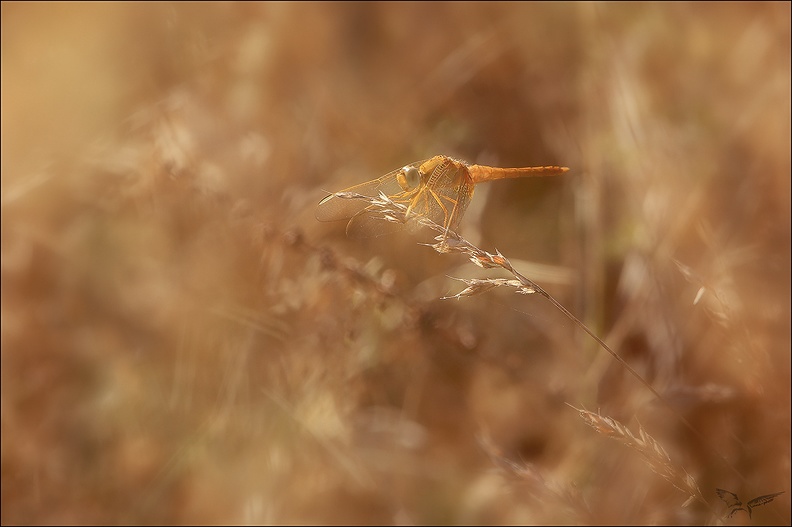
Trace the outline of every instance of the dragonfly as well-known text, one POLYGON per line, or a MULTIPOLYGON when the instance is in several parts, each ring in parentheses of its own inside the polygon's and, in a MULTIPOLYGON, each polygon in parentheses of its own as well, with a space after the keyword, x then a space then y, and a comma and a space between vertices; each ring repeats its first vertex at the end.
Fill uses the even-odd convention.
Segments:
POLYGON ((456 231, 472 198, 475 185, 482 182, 504 179, 537 176, 555 176, 567 172, 569 168, 561 166, 540 166, 517 168, 501 168, 467 163, 444 155, 437 155, 428 159, 411 163, 375 179, 326 196, 319 203, 316 210, 316 218, 320 221, 348 220, 346 231, 349 237, 362 238, 382 235, 397 229, 400 225, 385 221, 381 206, 363 198, 375 198, 384 195, 391 201, 404 207, 407 220, 424 217, 443 227, 446 233, 456 231))

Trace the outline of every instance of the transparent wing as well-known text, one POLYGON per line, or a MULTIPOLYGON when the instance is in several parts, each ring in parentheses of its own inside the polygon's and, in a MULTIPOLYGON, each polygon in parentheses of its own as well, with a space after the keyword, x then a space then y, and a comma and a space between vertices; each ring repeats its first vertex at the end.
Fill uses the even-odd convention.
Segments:
POLYGON ((363 239, 377 237, 398 232, 404 228, 404 224, 390 221, 387 220, 381 212, 372 211, 369 209, 363 209, 349 220, 346 230, 347 236, 354 239, 363 239))
POLYGON ((434 168, 427 167, 428 175, 426 184, 421 194, 417 198, 416 208, 418 213, 428 217, 438 224, 452 230, 456 230, 469 203, 473 193, 474 184, 465 164, 443 156, 434 168))
MULTIPOLYGON (((426 217, 441 225, 456 229, 472 195, 473 186, 465 165, 445 156, 436 156, 430 159, 410 163, 379 178, 327 196, 317 205, 316 216, 319 221, 331 221, 348 219, 347 235, 354 238, 367 238, 391 233, 403 227, 401 223, 388 221, 380 209, 371 205, 363 196, 374 198, 383 193, 393 201, 406 207, 408 219, 426 217), (403 189, 397 177, 402 170, 409 167, 417 168, 420 174, 420 181, 413 189, 403 189)), ((409 228, 416 228, 416 222, 409 222, 409 228)))
MULTIPOLYGON (((421 180, 413 187, 390 196, 391 200, 407 208, 402 211, 406 214, 409 228, 414 229, 418 228, 418 219, 423 217, 430 219, 438 225, 455 230, 458 226, 473 193, 473 185, 465 164, 445 156, 436 156, 425 161, 407 165, 416 167, 421 180)), ((363 236, 378 235, 400 225, 383 221, 384 215, 367 207, 363 212, 355 215, 350 221, 347 231, 351 236, 361 235, 363 236), (383 224, 378 228, 377 223, 383 224)))
MULTIPOLYGON (((328 195, 320 201, 316 208, 315 215, 318 221, 328 221, 349 220, 364 212, 369 203, 363 199, 356 199, 352 196, 356 194, 369 197, 377 197, 381 192, 395 200, 399 199, 404 192, 396 177, 403 168, 398 168, 376 179, 350 187, 339 192, 328 195), (346 195, 346 198, 339 195, 346 195)), ((408 167, 418 167, 426 161, 418 161, 405 166, 408 167)))
POLYGON ((381 192, 389 196, 401 192, 401 188, 397 182, 398 169, 377 179, 347 188, 336 193, 330 194, 323 198, 316 207, 315 216, 318 221, 329 221, 348 220, 367 207, 369 203, 362 199, 357 199, 352 196, 356 194, 361 196, 376 197, 381 192), (342 196, 349 195, 349 197, 342 196))

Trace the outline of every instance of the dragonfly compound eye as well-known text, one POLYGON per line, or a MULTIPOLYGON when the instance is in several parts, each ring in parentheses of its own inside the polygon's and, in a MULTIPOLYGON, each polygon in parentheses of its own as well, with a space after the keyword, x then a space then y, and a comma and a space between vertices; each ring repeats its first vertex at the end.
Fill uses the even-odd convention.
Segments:
POLYGON ((418 187, 420 183, 420 171, 416 168, 411 166, 407 166, 402 168, 398 175, 398 182, 402 189, 406 191, 412 190, 418 187))

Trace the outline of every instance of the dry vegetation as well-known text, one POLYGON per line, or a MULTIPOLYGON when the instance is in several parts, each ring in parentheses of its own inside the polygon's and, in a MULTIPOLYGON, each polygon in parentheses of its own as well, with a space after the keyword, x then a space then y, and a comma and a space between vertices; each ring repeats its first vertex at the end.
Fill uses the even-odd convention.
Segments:
POLYGON ((486 4, 2 4, 2 524, 60 523, 508 523, 645 524, 790 523, 790 3, 486 4), (564 177, 493 182, 479 187, 460 233, 490 255, 501 254, 590 327, 661 395, 660 399, 542 295, 515 295, 506 280, 482 294, 446 300, 480 280, 514 278, 501 268, 478 269, 459 253, 438 254, 423 231, 350 241, 342 225, 315 222, 312 209, 323 195, 439 153, 497 166, 567 165, 564 177), (716 487, 749 499, 783 491, 775 500, 731 516, 716 487))

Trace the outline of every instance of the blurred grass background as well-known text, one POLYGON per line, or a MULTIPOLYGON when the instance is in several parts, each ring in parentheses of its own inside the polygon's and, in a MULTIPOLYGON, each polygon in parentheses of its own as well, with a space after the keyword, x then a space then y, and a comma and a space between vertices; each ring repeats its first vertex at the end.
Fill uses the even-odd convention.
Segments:
POLYGON ((726 488, 744 499, 785 490, 774 502, 753 510, 756 523, 790 524, 790 3, 484 3, 42 4, 2 3, 2 475, 2 523, 378 523, 635 523, 714 524, 726 510, 713 489, 726 488), (544 300, 497 291, 459 301, 439 300, 464 288, 447 277, 486 276, 458 256, 436 254, 408 233, 361 241, 345 239, 343 224, 316 223, 312 209, 323 195, 439 153, 494 166, 567 165, 572 170, 561 178, 509 180, 479 186, 461 232, 486 250, 498 249, 570 309, 632 364, 701 434, 697 438, 587 337, 544 300), (686 497, 649 469, 634 452, 593 432, 564 402, 615 417, 636 432, 639 422, 698 483, 710 506, 681 507, 686 497))

